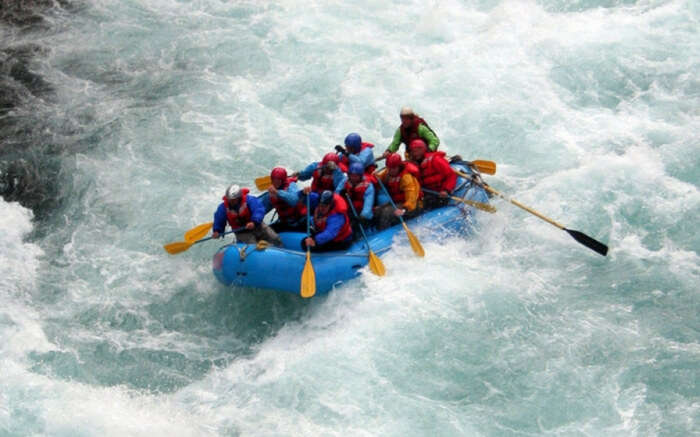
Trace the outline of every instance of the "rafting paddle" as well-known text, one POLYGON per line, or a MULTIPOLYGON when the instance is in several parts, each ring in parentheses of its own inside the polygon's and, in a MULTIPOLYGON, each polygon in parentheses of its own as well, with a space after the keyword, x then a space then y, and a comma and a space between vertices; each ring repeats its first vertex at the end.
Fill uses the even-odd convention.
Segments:
POLYGON ((367 245, 368 249, 369 264, 371 272, 378 276, 384 276, 386 272, 383 264, 381 261, 372 250, 362 225, 359 221, 360 219, 350 197, 347 193, 345 196, 352 211, 354 215, 358 221, 358 225, 361 231, 364 240, 367 245))
MULTIPOLYGON (((491 205, 485 203, 479 202, 474 201, 450 195, 449 198, 456 201, 472 206, 476 208, 490 213, 496 213, 496 208, 491 205)), ((439 192, 431 190, 425 188, 421 188, 422 191, 432 194, 439 195, 439 192)))
MULTIPOLYGON (((169 243, 163 246, 164 248, 169 254, 174 255, 188 250, 192 245, 196 244, 213 239, 215 237, 208 237, 193 241, 185 241, 169 243)), ((225 232, 221 236, 225 235, 243 230, 245 228, 240 228, 225 232)))
POLYGON ((492 161, 482 160, 475 160, 470 162, 466 161, 469 165, 476 167, 477 171, 481 173, 492 175, 496 173, 496 163, 492 161))
POLYGON ((496 190, 475 180, 472 176, 462 172, 456 171, 457 174, 473 181, 491 193, 496 195, 524 210, 547 222, 560 229, 565 231, 578 242, 605 257, 608 251, 608 246, 579 231, 568 229, 563 225, 522 204, 513 199, 508 198, 496 190))
MULTIPOLYGON (((402 224, 404 229, 406 232, 410 243, 413 250, 416 255, 420 257, 424 257, 425 253, 422 246, 417 238, 408 228, 402 216, 397 216, 402 224)), ((375 178, 384 192, 386 194, 395 210, 398 209, 383 183, 382 183, 380 178, 375 178)))
POLYGON ((187 231, 184 235, 184 240, 187 242, 193 242, 202 238, 209 233, 210 230, 213 226, 213 222, 203 224, 199 225, 187 231))
MULTIPOLYGON (((300 291, 301 298, 309 298, 315 295, 316 290, 315 273, 311 261, 310 252, 310 248, 307 244, 306 251, 306 259, 301 278, 300 291)), ((308 193, 306 201, 307 205, 307 238, 310 237, 310 196, 308 193)))

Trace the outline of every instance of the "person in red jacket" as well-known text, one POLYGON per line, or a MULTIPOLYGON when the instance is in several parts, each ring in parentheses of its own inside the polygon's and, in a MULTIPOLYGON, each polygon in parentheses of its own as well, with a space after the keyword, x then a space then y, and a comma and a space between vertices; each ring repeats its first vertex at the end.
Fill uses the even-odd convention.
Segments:
POLYGON ((457 176, 445 158, 445 152, 427 152, 427 145, 422 139, 414 139, 409 145, 409 151, 412 161, 418 165, 420 172, 419 180, 421 187, 435 191, 440 193, 436 195, 424 192, 423 203, 423 208, 428 210, 447 205, 449 201, 449 195, 456 186, 457 176))

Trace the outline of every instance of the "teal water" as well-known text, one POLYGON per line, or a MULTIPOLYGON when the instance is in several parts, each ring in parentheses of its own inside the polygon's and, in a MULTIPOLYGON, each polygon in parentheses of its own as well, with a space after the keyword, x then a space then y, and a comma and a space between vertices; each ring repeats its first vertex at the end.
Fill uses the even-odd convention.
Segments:
POLYGON ((27 30, 4 24, 0 32, 5 47, 41 46, 29 69, 53 87, 52 96, 29 100, 9 114, 39 128, 14 133, 35 145, 34 157, 52 170, 48 183, 56 201, 48 211, 0 199, 0 435, 271 435, 684 436, 700 434, 700 238, 696 230, 700 213, 700 7, 693 1, 252 2, 231 1, 87 0, 40 9, 45 25, 27 30), (277 163, 296 170, 321 156, 353 130, 382 148, 389 143, 402 105, 412 105, 438 132, 448 153, 498 162, 498 173, 486 179, 493 187, 571 228, 609 244, 610 255, 601 258, 557 229, 499 199, 497 215, 480 217, 480 232, 469 240, 434 241, 428 229, 416 229, 427 258, 416 259, 405 241, 383 259, 389 273, 383 278, 365 275, 322 298, 303 301, 294 296, 219 286, 209 268, 217 243, 199 244, 180 256, 167 256, 161 246, 210 218, 228 183, 250 184, 277 163))

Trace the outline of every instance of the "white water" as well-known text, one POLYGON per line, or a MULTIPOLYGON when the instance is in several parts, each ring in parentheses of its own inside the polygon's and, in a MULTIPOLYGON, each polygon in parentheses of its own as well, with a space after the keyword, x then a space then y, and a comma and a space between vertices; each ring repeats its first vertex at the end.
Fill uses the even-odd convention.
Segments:
POLYGON ((26 34, 4 30, 7 44, 36 43, 51 49, 33 68, 56 88, 48 126, 74 129, 57 143, 67 145, 56 182, 64 202, 45 219, 33 222, 30 210, 0 199, 0 435, 687 435, 698 432, 700 242, 698 238, 700 97, 698 5, 683 1, 597 2, 329 2, 89 1, 75 11, 45 10, 51 30, 26 34), (568 226, 609 244, 608 258, 596 255, 559 230, 503 201, 494 201, 499 214, 481 218, 481 233, 466 241, 432 242, 428 231, 416 229, 428 256, 420 261, 405 244, 384 258, 388 277, 364 276, 323 298, 302 301, 292 296, 220 287, 209 272, 215 243, 198 245, 176 257, 166 256, 161 247, 197 224, 209 221, 225 187, 232 182, 248 184, 278 163, 296 170, 327 152, 352 130, 383 148, 398 124, 398 108, 410 103, 440 135, 445 151, 498 162, 498 173, 487 180, 492 186, 568 226))

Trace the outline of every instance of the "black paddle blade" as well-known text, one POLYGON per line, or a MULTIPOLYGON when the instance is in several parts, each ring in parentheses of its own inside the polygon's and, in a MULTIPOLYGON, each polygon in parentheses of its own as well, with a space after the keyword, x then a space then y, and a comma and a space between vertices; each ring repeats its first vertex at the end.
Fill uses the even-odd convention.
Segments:
POLYGON ((608 246, 592 238, 581 232, 575 230, 563 229, 568 233, 577 241, 587 247, 605 257, 608 251, 608 246))

